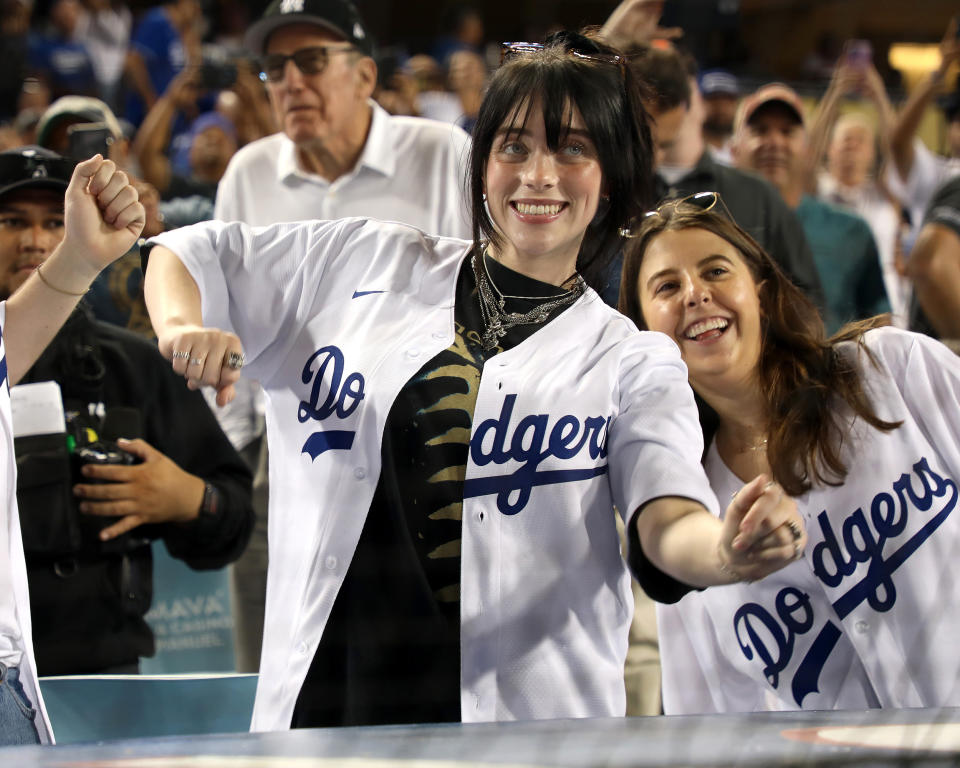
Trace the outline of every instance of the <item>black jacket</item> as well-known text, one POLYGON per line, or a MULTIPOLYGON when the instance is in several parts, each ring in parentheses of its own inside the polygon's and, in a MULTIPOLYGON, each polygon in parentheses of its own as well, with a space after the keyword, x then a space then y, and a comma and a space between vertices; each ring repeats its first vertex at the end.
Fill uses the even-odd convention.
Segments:
MULTIPOLYGON (((142 438, 186 471, 203 479, 215 487, 216 512, 186 524, 145 525, 134 530, 121 547, 103 548, 95 537, 98 518, 82 518, 82 545, 76 553, 27 553, 34 645, 40 675, 75 674, 132 664, 154 652, 153 635, 143 618, 152 599, 152 561, 149 540, 161 538, 170 553, 195 569, 217 569, 238 558, 245 548, 253 526, 250 471, 225 436, 201 393, 189 390, 151 343, 121 328, 96 321, 85 307, 77 310, 21 383, 55 380, 60 385, 68 420, 94 420, 118 407, 134 408, 139 413, 140 435, 107 435, 142 438)), ((17 484, 22 516, 51 515, 53 511, 25 503, 24 484, 17 484)))

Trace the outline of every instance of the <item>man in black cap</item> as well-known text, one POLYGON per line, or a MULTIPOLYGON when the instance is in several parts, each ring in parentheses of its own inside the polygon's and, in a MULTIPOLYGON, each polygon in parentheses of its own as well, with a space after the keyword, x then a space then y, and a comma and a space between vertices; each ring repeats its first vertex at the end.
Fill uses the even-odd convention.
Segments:
MULTIPOLYGON (((21 419, 13 419, 19 477, 18 498, 29 584, 36 666, 41 675, 137 671, 140 657, 154 654, 154 638, 144 619, 152 597, 151 539, 162 538, 171 554, 197 569, 220 568, 241 554, 253 524, 250 471, 224 435, 200 393, 191 391, 172 372, 153 344, 121 328, 95 320, 82 302, 20 383, 56 382, 60 389, 44 410, 62 413, 66 431, 48 430, 30 436, 21 419)), ((39 147, 0 152, 0 298, 6 299, 42 268, 65 235, 64 195, 74 163, 39 147)), ((13 389, 16 402, 24 390, 13 389)))
MULTIPOLYGON (((245 43, 260 59, 261 77, 266 83, 280 132, 247 144, 233 156, 218 186, 214 218, 260 225, 289 221, 360 216, 402 222, 436 235, 471 238, 469 215, 463 199, 465 166, 469 153, 469 135, 451 124, 405 116, 391 116, 371 99, 377 78, 373 41, 355 6, 347 0, 275 0, 247 33, 245 43)), ((234 584, 238 670, 255 672, 259 663, 266 575, 266 482, 258 391, 248 382, 238 388, 235 400, 217 414, 234 445, 261 467, 256 483, 258 523, 248 552, 234 568, 234 584)))
POLYGON ((371 100, 377 78, 373 42, 356 8, 347 0, 275 0, 247 33, 245 43, 260 59, 261 78, 266 82, 280 133, 249 144, 234 156, 222 179, 217 198, 216 219, 243 221, 255 225, 314 218, 327 219, 358 215, 399 221, 438 235, 469 237, 468 220, 462 198, 462 173, 470 138, 461 130, 444 123, 408 117, 390 116, 371 100))

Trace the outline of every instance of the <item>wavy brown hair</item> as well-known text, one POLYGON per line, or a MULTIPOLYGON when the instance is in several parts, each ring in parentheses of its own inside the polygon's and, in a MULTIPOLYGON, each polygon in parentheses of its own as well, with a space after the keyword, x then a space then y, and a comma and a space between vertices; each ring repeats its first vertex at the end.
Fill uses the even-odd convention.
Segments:
MULTIPOLYGON (((840 453, 854 414, 878 430, 891 431, 903 422, 888 422, 878 417, 865 392, 859 369, 837 350, 838 343, 853 340, 875 365, 871 352, 861 343, 865 331, 890 323, 886 314, 848 325, 828 339, 817 307, 800 291, 755 240, 715 206, 709 211, 679 200, 664 205, 645 218, 633 237, 626 242, 619 308, 642 328, 646 328, 639 297, 639 275, 643 258, 651 242, 660 232, 699 228, 721 237, 738 250, 758 287, 761 312, 761 349, 757 375, 765 406, 768 428, 767 456, 774 479, 793 497, 806 492, 815 484, 842 485, 848 471, 840 453)), ((707 444, 713 435, 719 420, 712 408, 698 397, 707 444)))

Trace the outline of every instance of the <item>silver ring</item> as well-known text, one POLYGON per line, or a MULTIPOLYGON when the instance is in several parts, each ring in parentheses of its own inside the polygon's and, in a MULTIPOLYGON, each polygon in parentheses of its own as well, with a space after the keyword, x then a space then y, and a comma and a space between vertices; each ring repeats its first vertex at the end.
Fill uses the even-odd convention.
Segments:
POLYGON ((203 358, 191 357, 189 361, 190 366, 191 365, 203 365, 204 360, 203 358))
POLYGON ((227 359, 226 364, 227 367, 232 370, 238 370, 242 368, 245 363, 245 358, 244 353, 230 352, 227 359))
POLYGON ((175 351, 171 354, 173 359, 189 359, 189 352, 183 351, 175 351))
POLYGON ((802 536, 802 530, 797 522, 793 520, 787 520, 786 525, 790 531, 793 538, 795 542, 799 540, 802 536))

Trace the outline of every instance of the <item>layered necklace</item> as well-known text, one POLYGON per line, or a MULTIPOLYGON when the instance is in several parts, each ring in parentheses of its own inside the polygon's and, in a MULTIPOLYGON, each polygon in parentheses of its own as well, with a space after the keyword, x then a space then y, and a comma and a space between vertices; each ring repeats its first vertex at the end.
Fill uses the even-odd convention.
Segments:
POLYGON ((516 296, 503 294, 493 281, 489 273, 486 262, 486 248, 478 256, 478 249, 473 250, 472 265, 475 274, 480 300, 481 313, 485 328, 481 337, 484 350, 490 351, 497 347, 502 337, 514 326, 543 323, 555 309, 571 304, 582 295, 586 287, 585 281, 579 274, 575 275, 575 282, 572 288, 558 295, 545 297, 539 296, 516 296), (506 311, 506 299, 540 302, 537 306, 523 313, 506 311))

